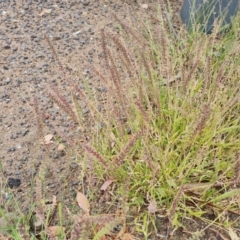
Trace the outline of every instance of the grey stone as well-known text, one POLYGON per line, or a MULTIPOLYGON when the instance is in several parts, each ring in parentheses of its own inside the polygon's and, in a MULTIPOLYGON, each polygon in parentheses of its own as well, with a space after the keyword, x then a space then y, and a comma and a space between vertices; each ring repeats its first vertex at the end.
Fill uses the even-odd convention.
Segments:
POLYGON ((21 184, 21 180, 18 178, 8 178, 7 183, 7 184, 10 188, 14 188, 15 187, 16 188, 20 186, 21 184))
POLYGON ((84 6, 88 6, 90 2, 89 0, 83 0, 81 1, 84 6))

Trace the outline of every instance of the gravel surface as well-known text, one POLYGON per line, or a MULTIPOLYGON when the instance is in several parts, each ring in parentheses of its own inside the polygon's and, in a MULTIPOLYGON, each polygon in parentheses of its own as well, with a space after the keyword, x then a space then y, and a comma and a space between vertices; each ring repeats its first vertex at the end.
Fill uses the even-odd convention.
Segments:
MULTIPOLYGON (((48 169, 46 176, 46 186, 47 194, 50 198, 54 195, 65 198, 67 202, 74 201, 75 190, 81 188, 82 181, 79 177, 80 169, 79 163, 74 156, 70 158, 61 151, 57 151, 58 144, 54 141, 47 155, 43 150, 39 143, 38 120, 35 109, 37 100, 44 122, 44 135, 50 134, 70 138, 72 134, 80 134, 75 125, 70 119, 49 97, 48 93, 51 92, 52 85, 58 87, 60 92, 64 94, 71 104, 70 92, 68 84, 61 71, 44 36, 46 34, 52 42, 67 73, 68 78, 80 86, 83 82, 83 78, 87 79, 92 88, 101 93, 104 89, 95 78, 90 76, 89 71, 86 67, 87 64, 101 64, 101 48, 99 47, 100 31, 103 27, 114 30, 113 13, 123 20, 132 15, 148 16, 157 14, 157 8, 165 6, 163 0, 142 1, 136 0, 28 0, 0 0, 0 83, 0 158, 4 175, 7 180, 8 188, 12 190, 21 202, 22 208, 27 210, 29 202, 29 193, 32 181, 38 176, 39 168, 49 154, 46 165, 48 169)), ((181 1, 173 1, 173 10, 178 18, 181 1)), ((10 196, 5 193, 5 197, 10 196)))

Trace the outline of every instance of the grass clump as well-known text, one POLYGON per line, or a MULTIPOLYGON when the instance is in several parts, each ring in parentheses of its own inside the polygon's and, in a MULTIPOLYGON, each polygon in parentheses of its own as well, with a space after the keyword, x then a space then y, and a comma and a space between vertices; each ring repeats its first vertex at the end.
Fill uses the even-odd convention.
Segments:
POLYGON ((110 178, 115 181, 118 194, 125 194, 129 206, 138 208, 138 213, 135 219, 135 224, 146 239, 150 232, 149 223, 153 221, 155 233, 160 231, 160 235, 167 235, 182 227, 186 230, 185 219, 200 220, 206 223, 206 228, 210 227, 223 230, 223 234, 227 233, 230 227, 236 227, 233 220, 221 218, 222 213, 234 214, 238 218, 239 207, 237 203, 239 194, 238 183, 239 169, 238 165, 240 144, 239 138, 240 128, 238 64, 239 60, 239 46, 237 42, 238 27, 234 26, 227 34, 219 37, 216 33, 210 36, 196 32, 189 35, 183 30, 179 31, 177 37, 166 29, 163 24, 153 27, 147 24, 145 29, 140 33, 128 28, 121 20, 117 19, 124 33, 130 41, 126 41, 127 48, 121 43, 120 36, 107 38, 107 34, 102 29, 102 42, 106 71, 109 75, 104 75, 104 83, 108 88, 104 116, 106 126, 91 136, 91 148, 86 148, 85 156, 86 162, 93 157, 95 165, 95 173, 101 180, 110 178), (158 229, 153 219, 159 213, 166 218, 169 223, 165 233, 163 228, 158 229), (120 51, 110 52, 107 47, 107 40, 112 41, 120 51), (148 209, 152 202, 156 203, 155 210, 150 213, 148 209), (124 190, 122 186, 127 183, 128 188, 124 190))
MULTIPOLYGON (((188 35, 182 28, 177 34, 170 32, 160 17, 158 25, 144 24, 140 32, 128 26, 116 17, 120 31, 118 35, 107 32, 103 29, 101 35, 104 71, 99 71, 97 66, 89 67, 90 73, 101 80, 101 87, 106 88, 101 101, 86 86, 86 92, 67 79, 64 66, 60 63, 52 43, 46 38, 72 90, 72 107, 57 89, 52 88, 55 95, 50 94, 51 98, 77 123, 82 132, 82 136, 77 145, 70 146, 75 155, 81 156, 81 162, 89 193, 91 210, 100 215, 97 224, 101 221, 102 214, 114 214, 117 220, 120 208, 124 226, 117 237, 127 234, 144 239, 150 237, 167 237, 180 229, 194 236, 193 229, 188 228, 188 223, 200 221, 205 223, 205 228, 196 232, 200 237, 208 227, 222 236, 238 232, 236 219, 239 215, 239 154, 240 144, 239 67, 238 23, 233 24, 232 30, 219 38, 215 32, 210 37, 197 32, 188 35), (99 200, 99 183, 110 181, 111 194, 107 201, 98 207, 93 205, 99 200), (88 109, 88 115, 84 116, 80 101, 86 102, 88 109), (109 43, 115 45, 110 52, 109 43), (159 226, 159 217, 163 224, 159 226), (97 107, 101 103, 101 110, 97 107)), ((72 229, 72 239, 79 239, 79 231, 83 224, 77 222, 72 229)), ((94 233, 97 227, 92 228, 93 217, 85 216, 83 221, 94 233)), ((99 230, 94 239, 101 239, 102 235, 109 234, 108 227, 99 230)), ((102 190, 105 194, 109 189, 104 187, 102 190)))

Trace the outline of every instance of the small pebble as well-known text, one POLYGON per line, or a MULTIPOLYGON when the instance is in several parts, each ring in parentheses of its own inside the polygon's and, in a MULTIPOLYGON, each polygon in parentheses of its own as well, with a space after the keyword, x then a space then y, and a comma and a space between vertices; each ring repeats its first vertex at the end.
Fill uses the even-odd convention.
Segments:
POLYGON ((13 147, 12 147, 8 149, 8 152, 14 152, 16 149, 13 147))
POLYGON ((16 188, 20 186, 21 184, 21 180, 18 178, 8 178, 7 183, 8 186, 12 189, 12 188, 16 188))
POLYGON ((26 131, 25 129, 22 133, 22 136, 26 136, 29 131, 27 128, 26 131))
POLYGON ((90 2, 89 0, 81 0, 81 1, 84 6, 88 6, 90 2))
POLYGON ((5 80, 6 84, 7 84, 11 83, 11 79, 8 78, 5 80))

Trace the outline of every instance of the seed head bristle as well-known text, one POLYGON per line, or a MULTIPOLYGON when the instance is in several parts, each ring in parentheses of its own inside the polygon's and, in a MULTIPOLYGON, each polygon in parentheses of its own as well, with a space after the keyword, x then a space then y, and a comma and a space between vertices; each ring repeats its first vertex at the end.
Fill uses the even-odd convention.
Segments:
POLYGON ((174 218, 174 214, 178 205, 179 202, 181 198, 184 193, 185 189, 185 186, 181 186, 177 194, 174 199, 168 212, 168 216, 169 222, 167 229, 167 240, 168 238, 168 237, 171 231, 172 227, 172 223, 174 218))
POLYGON ((108 52, 108 56, 110 60, 111 64, 111 66, 109 66, 109 69, 111 76, 113 82, 115 87, 114 90, 115 96, 116 94, 117 99, 120 104, 122 110, 125 116, 126 116, 126 106, 127 106, 125 101, 126 97, 125 99, 122 88, 121 80, 116 66, 112 56, 110 52, 111 51, 106 51, 108 52))
POLYGON ((144 51, 142 51, 141 54, 141 59, 146 71, 148 75, 148 77, 152 78, 151 77, 151 73, 148 61, 147 62, 146 58, 144 54, 144 51))
POLYGON ((212 59, 209 57, 208 57, 206 62, 206 66, 205 77, 203 81, 203 96, 204 96, 211 80, 211 65, 212 59))
POLYGON ((209 103, 204 105, 199 118, 200 120, 196 127, 192 136, 193 137, 200 133, 202 132, 200 131, 202 131, 207 120, 208 119, 211 112, 210 104, 209 103))
POLYGON ((99 160, 104 167, 108 168, 108 164, 106 160, 100 153, 95 150, 90 146, 89 145, 85 145, 84 147, 87 152, 89 153, 98 160, 99 160))
POLYGON ((101 41, 103 53, 105 64, 106 68, 107 68, 109 67, 108 58, 107 50, 106 39, 104 28, 102 29, 101 30, 101 41))
MULTIPOLYGON (((118 131, 120 132, 120 136, 123 136, 124 132, 123 127, 124 129, 123 123, 122 116, 121 112, 119 108, 121 107, 113 103, 113 112, 112 110, 113 114, 112 119, 114 119, 116 122, 116 126, 118 131)), ((115 123, 115 122, 113 123, 114 125, 115 123)))
POLYGON ((189 86, 189 83, 193 75, 199 64, 199 60, 197 60, 194 64, 188 75, 185 79, 184 84, 184 90, 186 94, 189 86))
POLYGON ((145 45, 139 38, 131 28, 129 27, 124 23, 114 14, 113 15, 113 16, 118 23, 119 23, 126 33, 132 36, 138 43, 139 44, 141 45, 139 46, 143 46, 145 45))
POLYGON ((108 84, 108 80, 104 77, 102 73, 93 66, 89 65, 88 68, 89 69, 94 72, 97 76, 99 76, 100 79, 106 84, 108 84))
POLYGON ((144 151, 145 159, 149 168, 152 170, 150 171, 154 171, 155 169, 153 164, 152 161, 150 154, 146 146, 144 149, 144 151))
POLYGON ((226 104, 225 109, 225 111, 227 111, 233 107, 240 102, 240 94, 238 91, 237 93, 234 98, 233 96, 230 101, 226 104))
POLYGON ((33 103, 35 113, 37 118, 37 119, 38 135, 39 139, 43 139, 44 135, 43 130, 43 126, 42 115, 40 114, 39 107, 38 103, 36 98, 34 98, 34 105, 33 103))
POLYGON ((240 154, 238 151, 235 155, 235 159, 234 174, 234 180, 235 184, 238 184, 240 181, 239 176, 240 178, 240 154))
POLYGON ((122 54, 123 54, 126 61, 128 65, 131 65, 131 61, 127 50, 120 40, 119 40, 117 36, 107 33, 107 37, 109 37, 115 44, 119 49, 122 54))
POLYGON ((143 116, 144 121, 147 123, 149 123, 149 119, 146 111, 139 100, 135 101, 135 103, 138 108, 142 114, 143 116))
POLYGON ((68 78, 64 67, 58 56, 57 52, 54 47, 51 41, 47 35, 44 35, 44 37, 48 44, 49 45, 54 57, 56 60, 63 75, 63 77, 72 88, 75 89, 73 84, 71 80, 68 78))
POLYGON ((132 71, 133 73, 132 69, 132 66, 127 63, 123 58, 121 55, 119 57, 121 61, 125 67, 127 71, 129 77, 133 76, 132 71))
POLYGON ((143 136, 144 131, 142 130, 140 131, 133 136, 132 136, 128 142, 123 148, 117 157, 115 157, 113 161, 119 166, 122 164, 125 158, 128 154, 129 152, 132 148, 138 139, 143 136))
POLYGON ((78 122, 77 116, 76 115, 73 110, 71 105, 68 102, 66 98, 62 95, 61 95, 59 91, 55 86, 51 85, 51 88, 53 92, 54 92, 56 96, 55 96, 51 93, 49 93, 49 96, 52 100, 54 102, 63 110, 76 122, 78 122))

